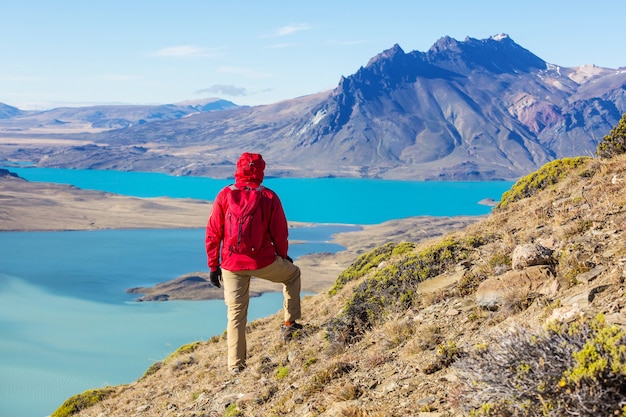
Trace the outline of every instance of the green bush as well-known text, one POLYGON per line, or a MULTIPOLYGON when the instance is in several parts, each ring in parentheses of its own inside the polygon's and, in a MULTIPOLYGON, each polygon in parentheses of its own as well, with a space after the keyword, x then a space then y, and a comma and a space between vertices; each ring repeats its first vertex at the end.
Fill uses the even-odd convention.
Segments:
POLYGON ((56 411, 52 413, 50 417, 69 417, 102 401, 110 396, 114 392, 114 388, 106 388, 89 390, 71 397, 64 402, 56 411))
POLYGON ((411 252, 384 267, 379 269, 355 288, 353 293, 344 306, 342 314, 330 320, 326 325, 327 336, 330 341, 348 344, 357 340, 376 323, 381 323, 388 313, 401 311, 413 306, 416 298, 418 284, 427 279, 435 277, 467 257, 468 251, 482 244, 482 239, 472 236, 462 241, 451 238, 444 239, 438 243, 420 252, 411 252))
POLYGON ((617 126, 612 129, 609 134, 603 137, 603 141, 598 144, 596 152, 600 158, 611 158, 617 155, 626 153, 626 113, 624 113, 617 126))
POLYGON ((464 386, 462 400, 472 416, 626 416, 626 332, 620 327, 606 325, 602 315, 592 320, 583 320, 567 325, 553 326, 541 334, 534 334, 519 328, 515 333, 500 338, 487 348, 475 351, 456 362, 455 367, 464 386))
POLYGON ((571 170, 581 165, 587 161, 590 157, 576 157, 574 158, 565 158, 553 161, 544 165, 542 168, 528 175, 523 177, 514 184, 509 191, 507 191, 502 195, 501 202, 497 205, 496 209, 502 209, 511 203, 534 195, 551 185, 557 184, 562 179, 566 177, 571 170))
POLYGON ((239 409, 236 404, 229 404, 226 408, 223 414, 223 417, 241 417, 245 416, 245 415, 242 410, 239 409))
POLYGON ((392 256, 401 254, 411 250, 416 246, 412 243, 408 242, 404 242, 399 244, 393 243, 388 243, 378 247, 369 252, 358 257, 356 261, 340 274, 334 284, 333 288, 329 291, 330 295, 334 295, 345 286, 346 283, 353 281, 363 276, 372 269, 379 266, 381 262, 387 260, 392 256))

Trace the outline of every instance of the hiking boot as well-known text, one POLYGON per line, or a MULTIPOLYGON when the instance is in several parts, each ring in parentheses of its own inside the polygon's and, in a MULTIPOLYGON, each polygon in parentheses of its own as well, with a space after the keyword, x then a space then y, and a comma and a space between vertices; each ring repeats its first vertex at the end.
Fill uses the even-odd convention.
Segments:
POLYGON ((229 370, 232 376, 236 376, 240 374, 245 369, 245 365, 240 365, 236 367, 229 370))
POLYGON ((287 341, 291 340, 294 336, 298 334, 299 331, 303 329, 302 325, 294 321, 289 323, 290 324, 285 324, 281 325, 280 334, 282 340, 287 341))

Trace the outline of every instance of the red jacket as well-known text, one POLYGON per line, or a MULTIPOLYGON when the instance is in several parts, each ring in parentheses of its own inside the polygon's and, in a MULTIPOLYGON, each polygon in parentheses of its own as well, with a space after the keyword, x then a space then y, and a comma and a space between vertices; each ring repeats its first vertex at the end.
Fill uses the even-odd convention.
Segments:
MULTIPOLYGON (((285 258, 288 253, 288 226, 285 214, 280 199, 276 193, 265 187, 262 191, 260 207, 265 216, 263 219, 266 229, 261 248, 252 256, 232 252, 223 246, 223 241, 230 238, 224 234, 229 232, 224 227, 228 201, 227 194, 233 191, 228 187, 224 187, 217 195, 207 224, 205 246, 210 270, 214 271, 220 266, 229 271, 253 270, 265 267, 275 261, 277 255, 285 258)), ((244 153, 238 161, 235 176, 235 185, 242 189, 247 187, 255 189, 259 187, 263 179, 264 162, 259 154, 244 153)))

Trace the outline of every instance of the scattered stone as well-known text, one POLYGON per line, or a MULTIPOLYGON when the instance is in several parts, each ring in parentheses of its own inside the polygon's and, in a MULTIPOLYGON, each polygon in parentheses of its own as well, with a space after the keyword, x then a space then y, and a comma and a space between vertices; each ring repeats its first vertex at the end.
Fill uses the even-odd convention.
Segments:
POLYGON ((608 288, 609 288, 609 285, 602 285, 593 288, 590 290, 588 298, 589 302, 592 302, 597 294, 598 294, 604 291, 608 288))
POLYGON ((223 396, 220 401, 221 405, 222 405, 223 409, 225 409, 232 404, 236 404, 239 399, 245 395, 241 393, 232 393, 223 396))
POLYGON ((555 321, 561 323, 569 323, 573 321, 577 318, 583 315, 582 310, 578 305, 572 305, 574 306, 561 307, 554 309, 551 316, 547 320, 547 322, 553 322, 555 321))
POLYGON ((580 274, 576 276, 576 280, 577 280, 582 283, 588 283, 597 277, 603 272, 604 272, 605 268, 601 266, 598 266, 586 272, 580 274))
POLYGON ((538 244, 527 244, 519 245, 513 250, 512 257, 512 268, 517 270, 526 268, 531 266, 542 265, 549 265, 553 263, 552 255, 553 251, 550 249, 538 244))
POLYGON ((505 305, 512 301, 518 300, 532 293, 536 293, 544 295, 551 295, 555 293, 558 288, 558 282, 551 267, 544 265, 540 265, 527 268, 523 270, 513 270, 499 276, 490 278, 482 282, 479 286, 476 293, 476 301, 479 306, 486 308, 494 308, 505 305))
POLYGON ((382 388, 382 393, 384 394, 388 394, 394 391, 399 388, 397 382, 393 381, 383 387, 382 388))
POLYGON ((576 306, 580 308, 587 308, 589 304, 590 300, 590 295, 589 291, 585 290, 586 291, 567 297, 566 297, 561 300, 561 304, 566 307, 569 306, 576 306))
POLYGON ((356 400, 349 401, 343 401, 334 403, 327 408, 326 411, 319 415, 321 417, 332 417, 346 415, 344 412, 351 408, 358 407, 360 403, 356 400))
POLYGON ((437 397, 431 395, 423 398, 417 401, 417 404, 421 406, 425 405, 434 404, 437 399, 437 397))
POLYGON ((626 326, 626 314, 620 313, 612 313, 614 314, 609 314, 605 315, 605 319, 607 323, 613 324, 615 325, 626 326))

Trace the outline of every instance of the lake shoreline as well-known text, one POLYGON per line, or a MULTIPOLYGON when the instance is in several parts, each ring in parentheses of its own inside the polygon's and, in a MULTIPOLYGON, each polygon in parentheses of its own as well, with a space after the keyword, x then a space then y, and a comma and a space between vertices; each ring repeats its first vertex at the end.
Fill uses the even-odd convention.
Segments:
MULTIPOLYGON (((11 175, 1 175, 0 180, 0 199, 2 206, 0 217, 0 231, 64 231, 121 229, 185 229, 204 228, 213 204, 206 200, 183 199, 165 197, 143 198, 126 196, 99 191, 86 190, 64 184, 33 182, 11 175)), ((411 241, 416 242, 460 229, 478 220, 484 216, 418 216, 404 219, 393 220, 374 225, 356 225, 360 230, 335 234, 330 241, 346 248, 335 253, 315 253, 299 257, 295 263, 302 269, 302 292, 319 293, 330 288, 339 274, 345 270, 359 255, 387 242, 411 241)), ((254 278, 250 289, 256 294, 281 291, 281 285, 254 278)), ((197 295, 182 290, 168 295, 167 299, 199 299, 197 295)), ((289 222, 289 227, 306 227, 333 223, 289 222)), ((206 291, 203 299, 223 298, 223 291, 206 291)), ((201 274, 207 271, 189 271, 189 274, 201 274)), ((181 279, 184 275, 168 282, 181 279)))

